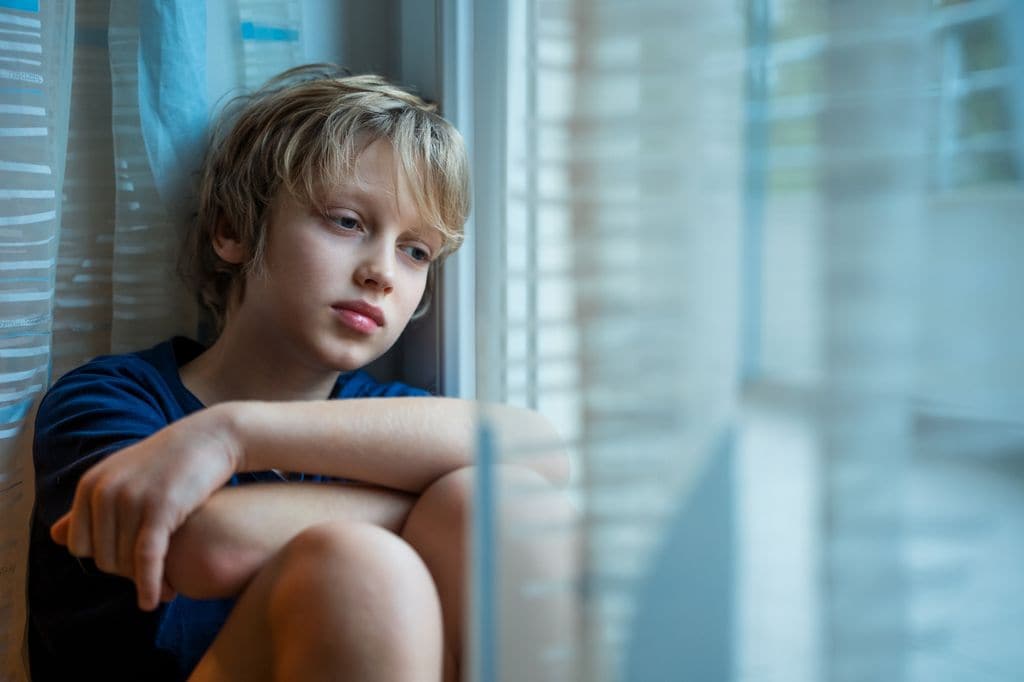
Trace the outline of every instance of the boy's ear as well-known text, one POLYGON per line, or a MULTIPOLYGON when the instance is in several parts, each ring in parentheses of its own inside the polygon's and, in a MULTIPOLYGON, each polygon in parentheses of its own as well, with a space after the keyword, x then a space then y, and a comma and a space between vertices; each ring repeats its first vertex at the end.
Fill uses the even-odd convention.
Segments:
POLYGON ((214 231, 212 242, 215 253, 225 262, 237 265, 244 263, 247 257, 247 253, 245 247, 226 223, 225 221, 221 220, 214 231))

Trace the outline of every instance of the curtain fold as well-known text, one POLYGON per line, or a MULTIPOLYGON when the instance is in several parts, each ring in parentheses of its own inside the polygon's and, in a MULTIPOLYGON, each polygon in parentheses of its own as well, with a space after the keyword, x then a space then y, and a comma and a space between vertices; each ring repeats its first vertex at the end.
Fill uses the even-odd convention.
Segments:
POLYGON ((176 278, 176 261, 189 204, 189 194, 161 199, 161 191, 187 188, 197 160, 196 143, 205 134, 205 84, 197 92, 194 77, 181 77, 181 71, 204 72, 194 61, 205 55, 205 31, 182 31, 176 24, 205 24, 205 13, 198 11, 197 2, 180 2, 174 6, 194 11, 167 12, 163 17, 134 0, 111 0, 109 42, 112 89, 112 118, 116 190, 111 279, 112 313, 110 347, 114 353, 141 349, 173 334, 195 335, 196 305, 176 278), (174 100, 197 100, 199 104, 177 105, 157 114, 155 107, 174 100), (141 20, 164 22, 143 32, 141 20), (179 153, 167 151, 180 138, 179 153), (143 45, 139 39, 144 32, 151 40, 143 45), (170 54, 181 58, 181 64, 174 64, 170 54), (202 41, 192 46, 186 41, 202 41))
POLYGON ((195 305, 175 277, 176 253, 192 198, 189 191, 207 121, 205 70, 205 5, 197 0, 141 3, 104 0, 40 2, 0 0, 0 421, 0 509, 3 513, 0 543, 0 678, 23 680, 24 583, 28 520, 32 502, 31 426, 36 402, 54 378, 98 354, 141 349, 173 333, 195 334, 195 305))
POLYGON ((68 54, 73 58, 66 171, 64 180, 65 198, 61 219, 61 233, 53 310, 52 376, 59 376, 86 359, 109 351, 112 313, 111 278, 113 263, 113 246, 115 179, 111 108, 112 92, 108 43, 109 0, 80 0, 75 7, 75 40, 68 54))
POLYGON ((149 0, 137 4, 138 46, 138 101, 141 130, 149 165, 162 203, 173 222, 189 220, 194 203, 194 178, 203 154, 208 111, 206 61, 206 2, 202 0, 178 0, 172 3, 149 0))
POLYGON ((207 98, 207 53, 217 56, 220 82, 255 88, 268 77, 303 61, 300 1, 269 4, 252 0, 237 0, 218 26, 232 37, 222 44, 207 45, 207 4, 201 0, 52 0, 0 0, 0 513, 0 680, 26 680, 23 659, 25 563, 33 484, 30 438, 35 405, 52 380, 96 355, 140 350, 174 334, 197 335, 197 306, 176 275, 178 249, 195 204, 194 189, 211 111, 207 98))
POLYGON ((27 516, 31 507, 33 479, 31 462, 27 455, 25 423, 32 418, 34 401, 49 382, 50 339, 68 127, 68 107, 72 58, 66 47, 74 38, 74 3, 59 0, 43 3, 25 0, 0 2, 0 517, 0 663, 0 678, 18 680, 23 678, 21 647, 24 618, 24 555, 27 545, 27 516))

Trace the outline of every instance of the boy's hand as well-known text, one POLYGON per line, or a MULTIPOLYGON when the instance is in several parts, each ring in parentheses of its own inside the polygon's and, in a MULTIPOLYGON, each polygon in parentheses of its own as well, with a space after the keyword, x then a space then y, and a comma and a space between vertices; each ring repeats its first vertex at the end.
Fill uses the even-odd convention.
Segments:
POLYGON ((79 482, 70 511, 58 520, 51 529, 51 536, 77 557, 93 557, 98 569, 130 578, 136 583, 140 608, 147 611, 155 608, 162 596, 169 599, 172 593, 164 580, 164 562, 171 536, 190 514, 231 477, 242 455, 230 425, 229 410, 217 405, 176 422, 147 438, 108 457, 87 471, 79 482))

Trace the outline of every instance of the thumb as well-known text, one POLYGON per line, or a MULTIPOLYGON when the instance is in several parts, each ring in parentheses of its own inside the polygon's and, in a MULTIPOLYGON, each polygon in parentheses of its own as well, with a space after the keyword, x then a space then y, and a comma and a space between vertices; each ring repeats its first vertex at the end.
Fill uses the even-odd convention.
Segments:
POLYGON ((65 514, 54 523, 50 530, 50 535, 54 542, 61 545, 66 546, 68 541, 68 535, 70 523, 70 514, 65 514))

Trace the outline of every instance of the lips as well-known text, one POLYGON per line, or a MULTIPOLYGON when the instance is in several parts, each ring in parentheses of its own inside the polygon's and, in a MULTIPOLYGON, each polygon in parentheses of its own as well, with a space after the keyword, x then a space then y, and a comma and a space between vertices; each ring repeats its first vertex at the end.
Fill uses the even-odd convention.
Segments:
POLYGON ((356 300, 352 301, 345 301, 333 304, 332 308, 342 314, 349 313, 348 318, 357 321, 362 318, 368 323, 372 322, 377 327, 381 327, 385 326, 385 317, 383 311, 379 308, 363 301, 356 300))

